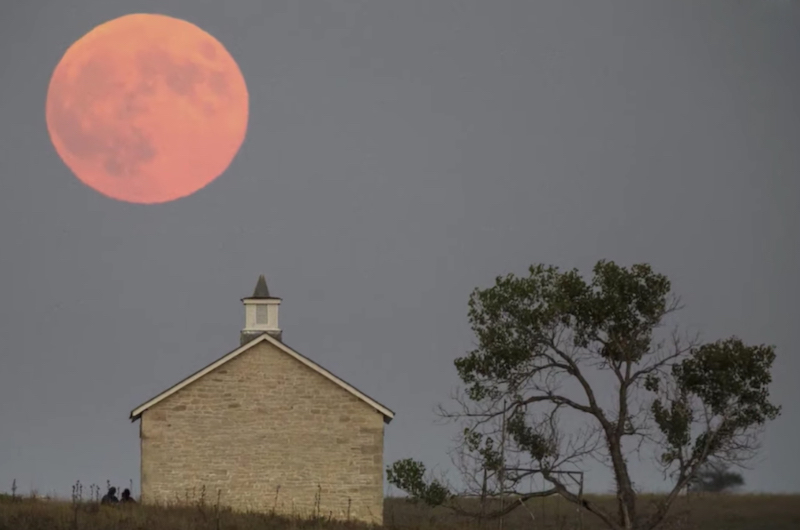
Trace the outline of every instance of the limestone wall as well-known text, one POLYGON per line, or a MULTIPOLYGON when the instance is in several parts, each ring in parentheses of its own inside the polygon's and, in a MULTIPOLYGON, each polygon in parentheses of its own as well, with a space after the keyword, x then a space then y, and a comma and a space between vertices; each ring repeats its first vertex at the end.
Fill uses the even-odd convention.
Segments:
POLYGON ((142 501, 164 503, 185 502, 187 496, 197 501, 202 485, 206 486, 206 502, 213 504, 221 491, 221 504, 244 510, 259 510, 310 515, 315 511, 318 496, 321 515, 345 518, 349 508, 350 518, 381 523, 383 512, 383 416, 361 400, 270 344, 262 342, 144 412, 141 419, 142 501))

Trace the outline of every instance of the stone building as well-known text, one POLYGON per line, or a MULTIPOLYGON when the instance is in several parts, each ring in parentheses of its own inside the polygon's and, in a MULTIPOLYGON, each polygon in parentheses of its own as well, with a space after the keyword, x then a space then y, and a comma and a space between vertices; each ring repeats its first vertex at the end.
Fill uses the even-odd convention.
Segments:
POLYGON ((271 296, 262 275, 252 296, 243 300, 246 322, 237 348, 131 411, 131 421, 140 420, 141 471, 141 499, 147 503, 176 503, 193 496, 196 500, 205 485, 206 502, 215 503, 219 494, 220 503, 235 509, 329 516, 381 523, 383 514, 383 452, 384 424, 389 424, 395 413, 284 343, 278 323, 278 310, 282 299, 271 296))

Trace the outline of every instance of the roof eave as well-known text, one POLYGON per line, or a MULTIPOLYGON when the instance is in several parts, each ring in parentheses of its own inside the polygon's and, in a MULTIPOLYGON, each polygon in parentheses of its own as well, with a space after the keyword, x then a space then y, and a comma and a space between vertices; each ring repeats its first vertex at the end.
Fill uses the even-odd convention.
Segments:
MULTIPOLYGON (((394 414, 388 415, 380 411, 376 410, 377 413, 382 415, 383 419, 383 423, 387 425, 391 423, 394 418, 394 414)), ((141 420, 142 415, 144 411, 136 415, 132 414, 129 417, 131 423, 141 420)))

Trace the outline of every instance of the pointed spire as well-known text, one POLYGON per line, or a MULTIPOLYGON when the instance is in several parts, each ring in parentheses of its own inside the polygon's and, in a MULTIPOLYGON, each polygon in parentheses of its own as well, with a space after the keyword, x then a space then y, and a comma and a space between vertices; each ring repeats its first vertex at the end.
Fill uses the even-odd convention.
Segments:
POLYGON ((271 298, 267 284, 263 274, 259 276, 255 289, 251 298, 258 299, 266 299, 271 298))

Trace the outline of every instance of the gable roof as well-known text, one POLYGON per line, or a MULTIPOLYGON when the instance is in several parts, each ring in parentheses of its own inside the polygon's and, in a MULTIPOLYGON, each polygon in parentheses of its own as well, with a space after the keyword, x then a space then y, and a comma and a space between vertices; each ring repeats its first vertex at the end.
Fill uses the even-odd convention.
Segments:
POLYGON ((365 394, 336 376, 327 370, 266 333, 264 333, 251 341, 230 352, 149 400, 131 411, 130 416, 131 422, 139 419, 143 412, 185 387, 235 358, 261 342, 267 342, 300 362, 363 401, 382 414, 385 422, 389 423, 394 416, 394 412, 382 405, 365 394))

